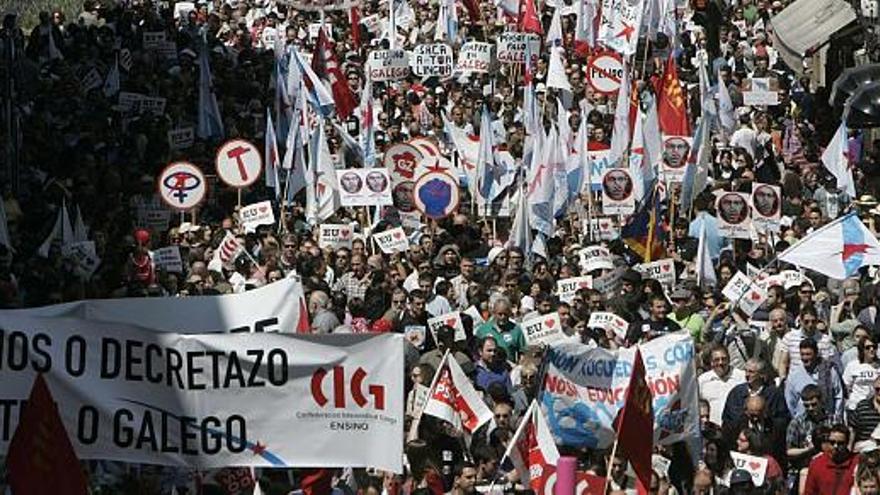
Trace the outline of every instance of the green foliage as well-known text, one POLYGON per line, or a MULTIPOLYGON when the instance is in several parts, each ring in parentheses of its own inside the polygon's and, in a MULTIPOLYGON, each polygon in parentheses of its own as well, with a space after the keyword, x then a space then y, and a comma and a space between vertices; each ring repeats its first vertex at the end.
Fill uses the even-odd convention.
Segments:
POLYGON ((23 28, 26 34, 39 23, 39 12, 44 11, 50 12, 55 9, 60 9, 64 14, 66 19, 65 24, 75 21, 82 8, 82 0, 0 0, 0 14, 4 15, 8 13, 17 13, 19 18, 19 26, 23 28))

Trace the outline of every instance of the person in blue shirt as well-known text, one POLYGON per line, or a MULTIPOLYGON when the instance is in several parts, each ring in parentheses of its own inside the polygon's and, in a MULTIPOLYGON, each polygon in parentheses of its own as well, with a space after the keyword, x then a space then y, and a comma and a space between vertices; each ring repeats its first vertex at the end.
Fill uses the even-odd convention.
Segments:
POLYGON ((786 381, 785 388, 785 400, 792 417, 796 417, 802 414, 804 410, 800 392, 808 385, 813 384, 818 386, 822 394, 826 411, 834 418, 835 422, 843 420, 844 402, 844 390, 841 373, 833 362, 820 357, 817 342, 810 338, 806 338, 801 341, 799 348, 802 366, 792 367, 786 381))

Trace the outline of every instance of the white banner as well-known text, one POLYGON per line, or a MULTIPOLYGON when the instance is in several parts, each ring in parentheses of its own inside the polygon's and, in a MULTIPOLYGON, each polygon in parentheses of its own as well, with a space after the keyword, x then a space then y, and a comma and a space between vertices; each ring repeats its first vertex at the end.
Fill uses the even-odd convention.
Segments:
POLYGON ((671 290, 674 286, 676 282, 676 273, 673 259, 665 259, 652 262, 639 264, 634 267, 635 270, 641 273, 647 278, 652 278, 658 280, 667 290, 671 290))
MULTIPOLYGON (((623 405, 632 370, 635 348, 625 348, 614 352, 599 348, 592 349, 582 344, 565 343, 551 347, 542 396, 542 406, 557 442, 563 445, 594 448, 607 448, 614 439, 613 421, 623 405)), ((693 342, 687 332, 676 332, 639 345, 645 365, 648 386, 652 391, 655 423, 654 432, 654 444, 666 445, 680 441, 695 441, 698 449, 700 438, 697 387, 693 342)))
POLYGON ((398 49, 393 50, 376 50, 369 53, 368 62, 368 67, 370 78, 373 82, 393 81, 402 79, 408 76, 410 71, 408 59, 408 55, 404 50, 398 49))
POLYGON ((718 229, 721 234, 732 239, 751 239, 751 231, 750 198, 748 194, 736 192, 725 192, 718 195, 716 202, 716 208, 718 223, 718 229))
POLYGON ((455 69, 456 71, 464 73, 488 73, 491 65, 491 53, 492 45, 488 43, 471 41, 463 44, 460 49, 459 56, 455 69))
POLYGON ((594 218, 592 219, 584 219, 582 222, 582 231, 585 233, 591 233, 593 239, 606 240, 613 240, 620 237, 620 228, 617 226, 612 218, 594 218))
POLYGON ((409 248, 409 241, 402 227, 398 227, 382 232, 373 234, 373 238, 384 254, 392 254, 396 252, 406 252, 409 248))
POLYGON ((554 312, 549 314, 537 316, 523 321, 521 326, 527 345, 534 345, 539 344, 550 345, 565 340, 567 337, 563 331, 560 318, 558 312, 554 312))
POLYGON ((433 77, 444 79, 451 77, 453 69, 453 52, 451 46, 441 43, 434 44, 423 44, 415 47, 409 61, 414 75, 424 78, 433 77))
POLYGON ((629 215, 635 212, 634 182, 628 169, 620 168, 606 169, 602 177, 602 215, 629 215))
POLYGON ((527 50, 529 45, 532 58, 532 62, 535 63, 540 55, 541 39, 538 35, 531 33, 524 33, 509 31, 501 33, 497 39, 497 59, 500 63, 517 64, 524 64, 527 50))
POLYGON ((20 402, 28 397, 36 372, 43 372, 78 457, 205 469, 229 466, 314 467, 373 467, 402 473, 403 417, 403 337, 395 334, 372 335, 206 334, 195 336, 151 331, 132 326, 68 318, 48 320, 0 332, 0 339, 10 358, 0 369, 2 403, 13 405, 0 410, 0 456, 5 454, 19 418, 20 402))
POLYGON ((579 277, 572 277, 557 281, 557 295, 561 301, 567 303, 571 302, 577 291, 583 288, 592 288, 592 276, 581 276, 579 277))
POLYGON ((183 263, 180 251, 179 246, 175 245, 161 248, 153 251, 153 260, 156 268, 161 268, 168 272, 179 273, 183 273, 183 263))
POLYGON ((767 184, 754 184, 752 190, 751 199, 750 203, 752 207, 753 222, 758 230, 762 232, 773 232, 778 233, 780 228, 782 197, 780 187, 767 184))
POLYGON ((321 224, 319 227, 319 234, 318 243, 320 248, 326 248, 337 249, 343 247, 351 249, 353 237, 352 227, 348 224, 321 224))
POLYGON ((341 206, 379 206, 392 205, 391 188, 391 182, 388 170, 384 168, 354 169, 337 170, 337 179, 340 187, 339 191, 341 206))
POLYGON ((274 212, 270 200, 260 202, 240 208, 239 214, 240 222, 246 233, 255 232, 258 226, 263 225, 273 225, 275 222, 274 212))
POLYGON ((599 42, 623 55, 635 55, 639 37, 639 31, 642 21, 644 6, 642 0, 601 0, 601 13, 598 34, 599 42))

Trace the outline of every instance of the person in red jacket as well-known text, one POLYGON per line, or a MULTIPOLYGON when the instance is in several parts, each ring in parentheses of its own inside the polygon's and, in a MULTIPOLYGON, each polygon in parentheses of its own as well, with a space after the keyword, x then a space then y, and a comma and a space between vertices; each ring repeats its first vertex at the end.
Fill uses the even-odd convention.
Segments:
POLYGON ((814 457, 810 463, 804 491, 804 495, 844 495, 849 494, 854 483, 854 472, 858 462, 858 457, 849 450, 850 433, 847 427, 841 424, 837 424, 832 427, 829 434, 830 452, 824 452, 814 457))

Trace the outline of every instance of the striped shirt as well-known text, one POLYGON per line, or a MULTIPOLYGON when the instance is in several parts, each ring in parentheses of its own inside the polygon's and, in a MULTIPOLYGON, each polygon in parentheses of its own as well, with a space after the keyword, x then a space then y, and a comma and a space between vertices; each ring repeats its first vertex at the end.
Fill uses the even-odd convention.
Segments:
POLYGON ((860 402, 859 402, 854 411, 848 415, 847 421, 849 425, 853 430, 855 437, 853 442, 859 442, 865 440, 870 439, 873 432, 880 423, 880 413, 874 403, 873 397, 870 397, 860 402))

